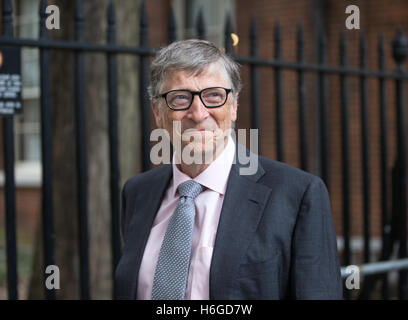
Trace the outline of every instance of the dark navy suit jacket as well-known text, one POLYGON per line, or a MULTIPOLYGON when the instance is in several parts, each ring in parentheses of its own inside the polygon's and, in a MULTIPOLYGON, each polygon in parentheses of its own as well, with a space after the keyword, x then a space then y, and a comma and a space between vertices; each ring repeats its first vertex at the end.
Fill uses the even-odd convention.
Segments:
MULTIPOLYGON (((342 299, 342 286, 335 233, 327 189, 320 178, 280 162, 259 157, 258 170, 254 175, 246 176, 239 173, 240 164, 233 164, 231 169, 218 227, 210 270, 210 299, 342 299)), ((138 273, 150 230, 172 176, 172 167, 168 163, 129 179, 123 188, 121 225, 124 244, 123 253, 115 272, 116 299, 135 299, 138 285, 138 273)))

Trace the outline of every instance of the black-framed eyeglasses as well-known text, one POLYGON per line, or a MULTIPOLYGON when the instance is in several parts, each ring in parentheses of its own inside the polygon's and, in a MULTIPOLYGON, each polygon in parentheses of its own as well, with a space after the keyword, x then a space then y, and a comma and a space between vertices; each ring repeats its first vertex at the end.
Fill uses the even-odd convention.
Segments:
POLYGON ((185 110, 189 109, 192 104, 195 95, 199 96, 201 101, 205 107, 210 108, 217 108, 222 106, 227 102, 228 94, 233 90, 221 87, 209 87, 211 88, 206 88, 200 91, 193 91, 185 89, 172 90, 159 95, 158 97, 163 97, 165 100, 169 108, 176 111, 185 110))

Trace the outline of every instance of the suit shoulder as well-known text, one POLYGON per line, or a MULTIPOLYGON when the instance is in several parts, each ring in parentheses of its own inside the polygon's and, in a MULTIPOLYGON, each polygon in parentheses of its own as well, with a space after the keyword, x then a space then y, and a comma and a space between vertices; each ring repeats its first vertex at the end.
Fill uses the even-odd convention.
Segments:
POLYGON ((299 186, 303 189, 312 183, 323 183, 320 177, 297 168, 282 162, 274 160, 260 156, 259 159, 260 163, 265 171, 265 174, 262 178, 262 182, 268 185, 269 183, 274 184, 282 184, 290 186, 299 186))
POLYGON ((170 172, 171 172, 171 164, 166 164, 160 166, 141 173, 134 176, 128 179, 125 183, 123 188, 124 192, 128 192, 128 190, 137 190, 137 189, 145 187, 147 185, 152 181, 156 179, 161 178, 170 172))

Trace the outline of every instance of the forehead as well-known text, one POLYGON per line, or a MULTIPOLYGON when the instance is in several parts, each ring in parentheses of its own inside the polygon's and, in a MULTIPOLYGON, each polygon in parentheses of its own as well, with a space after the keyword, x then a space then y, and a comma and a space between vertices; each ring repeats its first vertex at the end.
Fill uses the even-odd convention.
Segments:
POLYGON ((166 91, 176 89, 183 89, 200 90, 207 87, 219 86, 228 87, 230 86, 230 81, 227 73, 223 65, 219 62, 215 62, 204 67, 203 71, 197 72, 189 70, 173 70, 168 73, 163 83, 162 87, 162 91, 166 91))

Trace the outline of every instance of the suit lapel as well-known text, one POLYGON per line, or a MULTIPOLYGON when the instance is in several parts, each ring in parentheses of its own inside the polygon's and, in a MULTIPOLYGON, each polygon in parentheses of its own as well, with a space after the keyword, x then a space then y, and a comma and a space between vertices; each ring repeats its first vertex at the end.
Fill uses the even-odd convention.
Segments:
POLYGON ((150 178, 148 182, 144 187, 144 191, 138 194, 132 214, 130 225, 130 229, 128 230, 129 238, 131 238, 126 241, 131 244, 133 255, 131 252, 132 259, 131 263, 137 271, 135 274, 135 278, 132 283, 132 298, 136 298, 138 283, 138 277, 141 263, 147 241, 155 218, 165 194, 169 182, 172 176, 172 169, 171 165, 165 165, 157 171, 156 169, 156 174, 150 178))
POLYGON ((257 182, 264 173, 263 169, 259 163, 257 174, 250 176, 240 176, 239 171, 240 165, 235 163, 232 167, 224 200, 217 232, 211 265, 210 272, 210 299, 228 299, 232 292, 234 280, 237 274, 241 259, 245 253, 256 230, 261 217, 266 202, 269 196, 271 189, 257 182))

